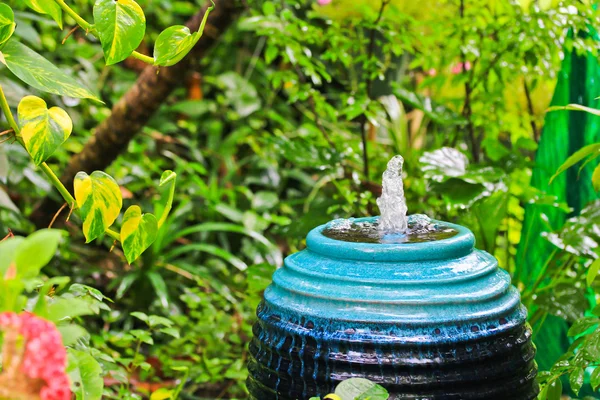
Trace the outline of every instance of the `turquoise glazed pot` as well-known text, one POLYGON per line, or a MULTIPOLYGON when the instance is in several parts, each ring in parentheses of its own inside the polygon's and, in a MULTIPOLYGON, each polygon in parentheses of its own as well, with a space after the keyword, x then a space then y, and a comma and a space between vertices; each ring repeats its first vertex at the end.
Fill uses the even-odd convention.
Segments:
POLYGON ((254 337, 250 345, 251 359, 249 366, 248 388, 254 400, 303 400, 333 392, 338 383, 348 378, 362 377, 383 385, 390 393, 390 399, 446 399, 527 400, 535 398, 539 390, 536 380, 535 349, 531 341, 531 332, 526 323, 526 311, 506 272, 498 268, 497 260, 488 253, 474 249, 474 236, 467 228, 443 222, 458 233, 450 238, 431 242, 398 244, 353 243, 331 239, 321 233, 328 225, 317 226, 307 237, 307 249, 287 257, 283 267, 276 272, 257 311, 258 321, 253 327, 254 337))

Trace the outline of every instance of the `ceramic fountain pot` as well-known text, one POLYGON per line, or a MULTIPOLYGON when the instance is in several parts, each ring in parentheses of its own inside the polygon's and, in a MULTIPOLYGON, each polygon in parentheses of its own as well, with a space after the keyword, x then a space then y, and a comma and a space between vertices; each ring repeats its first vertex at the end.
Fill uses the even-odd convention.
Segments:
POLYGON ((307 236, 307 249, 289 256, 274 276, 257 311, 258 318, 250 348, 248 388, 254 400, 303 400, 333 392, 338 383, 352 377, 366 378, 387 387, 392 399, 449 399, 524 400, 534 399, 538 392, 531 331, 526 322, 526 312, 515 287, 511 286, 509 275, 498 267, 497 260, 488 253, 474 249, 474 236, 467 228, 443 222, 459 233, 450 238, 430 242, 398 244, 354 243, 331 239, 321 234, 327 225, 317 227, 307 236))

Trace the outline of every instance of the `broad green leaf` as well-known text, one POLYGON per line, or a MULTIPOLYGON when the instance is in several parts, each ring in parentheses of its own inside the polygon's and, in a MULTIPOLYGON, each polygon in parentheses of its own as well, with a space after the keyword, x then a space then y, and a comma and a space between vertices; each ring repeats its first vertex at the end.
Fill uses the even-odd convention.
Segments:
POLYGON ((158 224, 156 218, 153 214, 142 214, 140 206, 135 205, 128 208, 124 215, 121 231, 121 243, 127 260, 130 264, 138 258, 156 239, 158 230, 158 224))
POLYGON ((594 144, 588 145, 582 148, 573 154, 560 166, 556 172, 551 178, 549 182, 550 183, 560 174, 569 168, 576 164, 582 160, 587 157, 598 157, 600 154, 600 143, 596 143, 594 144))
POLYGON ((145 35, 146 23, 144 12, 140 6, 133 0, 97 0, 93 8, 94 21, 102 46, 107 66, 122 61, 131 55, 135 49, 139 46, 145 35))
POLYGON ((184 58, 196 44, 202 36, 209 13, 214 9, 214 2, 212 6, 208 8, 204 16, 198 31, 192 34, 188 27, 180 25, 172 26, 166 29, 160 33, 155 43, 154 52, 154 65, 161 66, 170 66, 175 64, 184 58))
POLYGON ((102 374, 102 368, 95 358, 88 353, 80 350, 68 349, 68 364, 66 372, 68 373, 72 391, 75 395, 77 400, 100 400, 102 397, 104 385, 102 374))
POLYGON ((175 191, 176 180, 177 174, 171 170, 167 170, 163 172, 160 180, 159 187, 164 187, 167 194, 167 199, 160 219, 158 222, 158 228, 162 227, 168 216, 172 207, 175 191))
POLYGON ((578 320, 569 328, 568 332, 568 336, 576 336, 580 335, 588 330, 593 327, 599 324, 599 320, 595 318, 583 318, 578 320))
POLYGON ((584 380, 584 369, 582 368, 577 368, 571 373, 569 377, 569 381, 571 388, 575 393, 577 395, 579 392, 583 384, 584 380))
POLYGON ((57 23, 60 29, 63 29, 62 9, 54 0, 22 0, 26 5, 35 11, 42 14, 46 14, 53 18, 57 23))
POLYGON ((120 189, 115 180, 107 174, 101 171, 95 171, 90 175, 82 171, 75 176, 74 183, 75 198, 83 221, 83 232, 88 243, 103 234, 113 223, 119 215, 122 205, 122 197, 120 189))
POLYGON ((49 61, 14 38, 6 43, 0 54, 0 62, 6 65, 11 72, 27 84, 39 90, 63 96, 82 98, 89 98, 101 102, 90 90, 67 75, 49 61))
POLYGON ((599 271, 600 271, 600 259, 595 259, 588 269, 586 276, 586 281, 588 286, 589 286, 593 283, 597 276, 599 271))
POLYGON ((53 107, 48 109, 45 101, 38 97, 29 95, 23 98, 18 106, 18 117, 21 128, 21 135, 27 150, 31 156, 35 164, 38 165, 45 161, 62 145, 71 134, 73 126, 72 121, 68 114, 62 109, 58 107, 53 107))
POLYGON ((59 243, 63 235, 63 231, 51 229, 44 229, 33 233, 20 243, 15 254, 15 260, 18 276, 25 278, 33 278, 37 276, 42 268, 52 259, 56 252, 59 243))
POLYGON ((16 27, 14 20, 14 14, 12 9, 7 5, 3 3, 0 3, 0 46, 7 42, 14 32, 16 27))
POLYGON ((334 393, 344 400, 365 400, 368 398, 371 400, 383 400, 388 399, 389 395, 387 391, 382 387, 364 378, 352 378, 341 382, 336 388, 334 393))

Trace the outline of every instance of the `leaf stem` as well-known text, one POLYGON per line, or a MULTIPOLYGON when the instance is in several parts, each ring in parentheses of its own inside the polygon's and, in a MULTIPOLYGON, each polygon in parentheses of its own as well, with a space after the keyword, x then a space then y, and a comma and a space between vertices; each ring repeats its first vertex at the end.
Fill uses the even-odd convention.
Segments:
POLYGON ((131 55, 131 56, 148 64, 153 65, 154 65, 154 58, 143 54, 136 51, 132 51, 134 52, 131 55))
POLYGON ((64 0, 55 0, 56 3, 70 16, 76 21, 78 25, 82 27, 86 32, 96 35, 94 26, 86 21, 67 5, 64 0))
POLYGON ((68 203, 70 208, 73 209, 77 208, 76 201, 60 180, 44 161, 40 166, 41 170, 44 172, 51 182, 59 192, 67 203, 68 203))

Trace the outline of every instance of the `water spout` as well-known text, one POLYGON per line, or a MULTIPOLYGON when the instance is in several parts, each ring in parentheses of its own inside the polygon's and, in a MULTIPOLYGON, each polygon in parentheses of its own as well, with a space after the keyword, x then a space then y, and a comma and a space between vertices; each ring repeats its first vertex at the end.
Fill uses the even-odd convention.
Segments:
POLYGON ((377 204, 380 210, 381 214, 379 221, 379 228, 380 232, 385 234, 404 233, 408 228, 407 211, 406 200, 404 194, 404 187, 402 177, 402 168, 404 161, 403 156, 397 155, 388 162, 386 171, 383 173, 382 190, 382 195, 377 200, 377 204))

